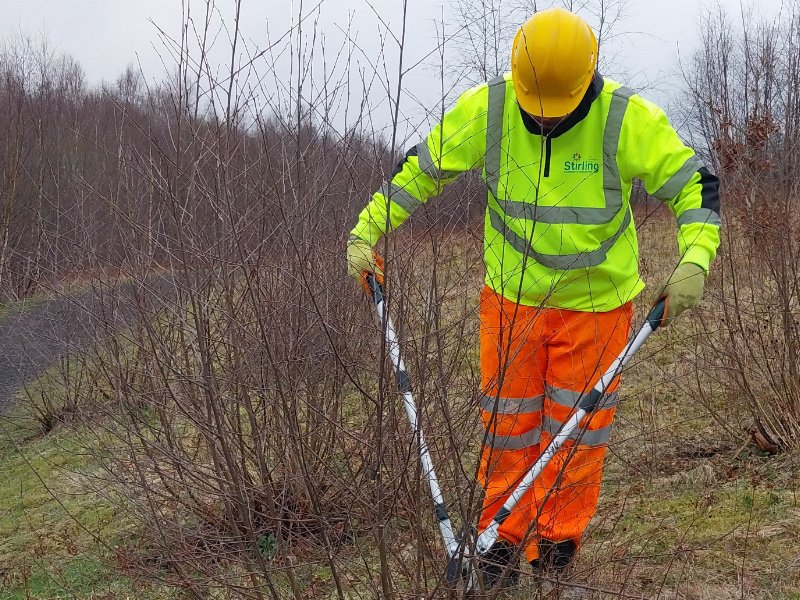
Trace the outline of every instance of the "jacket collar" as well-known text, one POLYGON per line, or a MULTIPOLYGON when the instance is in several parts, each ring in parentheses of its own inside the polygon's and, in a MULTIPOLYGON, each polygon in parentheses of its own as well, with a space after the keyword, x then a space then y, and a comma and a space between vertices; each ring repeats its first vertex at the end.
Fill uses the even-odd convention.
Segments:
MULTIPOLYGON (((593 102, 600 94, 604 85, 604 81, 602 75, 597 71, 595 71, 592 81, 583 98, 578 106, 567 118, 562 121, 552 130, 546 136, 552 138, 558 137, 571 129, 587 116, 593 102)), ((524 124, 529 133, 536 135, 543 135, 540 125, 526 112, 518 105, 522 118, 524 124)))

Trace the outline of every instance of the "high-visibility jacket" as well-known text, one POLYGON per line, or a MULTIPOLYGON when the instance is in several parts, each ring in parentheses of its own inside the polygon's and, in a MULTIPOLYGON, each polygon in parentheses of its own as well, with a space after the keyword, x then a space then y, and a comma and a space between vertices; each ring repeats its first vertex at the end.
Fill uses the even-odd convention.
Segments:
POLYGON ((607 312, 633 299, 644 287, 638 273, 638 242, 630 204, 633 178, 641 179, 649 193, 667 203, 678 220, 681 262, 693 262, 707 271, 719 244, 719 213, 718 182, 691 148, 683 144, 660 108, 619 84, 597 74, 580 107, 547 135, 517 104, 510 73, 466 91, 421 144, 410 150, 390 181, 384 183, 363 211, 350 235, 374 245, 382 235, 403 223, 414 210, 463 172, 480 168, 489 193, 485 220, 485 282, 494 291, 519 304, 585 311, 607 312))

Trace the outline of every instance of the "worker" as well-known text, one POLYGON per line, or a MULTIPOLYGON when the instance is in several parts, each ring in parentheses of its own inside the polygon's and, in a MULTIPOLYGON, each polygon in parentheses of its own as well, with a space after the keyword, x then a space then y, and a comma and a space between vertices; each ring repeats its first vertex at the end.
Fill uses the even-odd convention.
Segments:
MULTIPOLYGON (((659 294, 666 299, 665 324, 699 303, 709 269, 719 244, 720 216, 718 181, 695 152, 683 143, 660 107, 596 71, 598 45, 592 29, 581 17, 560 7, 536 12, 515 34, 509 73, 465 91, 423 141, 411 149, 361 213, 347 243, 348 272, 357 279, 380 270, 373 248, 381 237, 398 227, 419 207, 465 171, 480 169, 488 191, 485 218, 485 285, 480 294, 481 414, 484 430, 479 479, 485 493, 478 528, 483 530, 553 437, 574 412, 580 395, 589 391, 626 345, 632 317, 632 301, 645 287, 638 273, 638 242, 630 201, 633 178, 641 179, 648 193, 666 203, 677 219, 680 260, 659 294)), ((579 430, 560 450, 499 529, 500 538, 481 563, 484 584, 497 587, 516 583, 518 559, 523 553, 535 569, 558 573, 572 562, 597 505, 603 464, 617 402, 616 383, 600 408, 586 417, 579 430)))

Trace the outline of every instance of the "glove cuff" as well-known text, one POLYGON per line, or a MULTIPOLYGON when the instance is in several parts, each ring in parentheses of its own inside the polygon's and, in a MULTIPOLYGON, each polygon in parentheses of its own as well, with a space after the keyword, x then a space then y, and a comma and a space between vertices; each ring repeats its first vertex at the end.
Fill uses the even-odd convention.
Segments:
POLYGON ((372 248, 373 245, 368 241, 355 234, 351 233, 348 238, 347 245, 356 244, 364 244, 372 248))
POLYGON ((711 260, 713 259, 713 255, 709 250, 698 245, 696 245, 687 249, 686 253, 680 259, 680 265, 687 264, 693 264, 697 266, 708 276, 711 260))
POLYGON ((709 270, 701 265, 693 261, 682 260, 679 264, 678 268, 690 266, 692 267, 696 267, 698 273, 702 273, 704 276, 704 278, 707 278, 709 274, 709 270))

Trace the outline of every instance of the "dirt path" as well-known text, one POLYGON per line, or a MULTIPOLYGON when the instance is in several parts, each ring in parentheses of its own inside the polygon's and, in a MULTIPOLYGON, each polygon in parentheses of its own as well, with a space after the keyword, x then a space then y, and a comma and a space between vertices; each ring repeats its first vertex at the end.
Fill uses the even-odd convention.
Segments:
POLYGON ((129 324, 139 313, 136 306, 144 301, 154 310, 175 295, 171 277, 161 276, 152 280, 146 288, 126 283, 114 288, 98 286, 68 295, 53 296, 15 304, 10 314, 0 318, 0 414, 9 407, 17 391, 43 371, 56 364, 61 357, 98 340, 109 332, 129 324))

